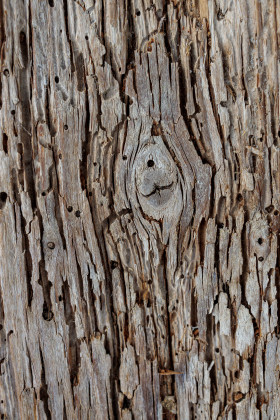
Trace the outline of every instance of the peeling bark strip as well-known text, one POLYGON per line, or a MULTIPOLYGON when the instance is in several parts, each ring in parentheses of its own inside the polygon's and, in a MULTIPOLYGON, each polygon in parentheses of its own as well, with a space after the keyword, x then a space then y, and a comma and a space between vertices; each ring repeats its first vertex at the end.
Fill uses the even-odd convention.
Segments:
POLYGON ((280 315, 279 231, 280 227, 280 126, 279 122, 280 26, 280 5, 279 1, 167 0, 0 0, 0 383, 0 416, 4 419, 165 419, 169 420, 208 419, 279 419, 280 315))

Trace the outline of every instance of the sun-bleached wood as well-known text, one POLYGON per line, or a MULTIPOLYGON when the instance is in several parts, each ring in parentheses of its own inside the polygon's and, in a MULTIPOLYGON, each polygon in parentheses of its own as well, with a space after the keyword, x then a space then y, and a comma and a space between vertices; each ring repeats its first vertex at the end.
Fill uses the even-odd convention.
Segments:
POLYGON ((130 0, 0 0, 0 342, 0 412, 3 419, 122 419, 213 420, 278 419, 280 410, 279 386, 280 358, 279 330, 280 318, 279 232, 280 226, 280 127, 279 123, 280 31, 280 2, 272 0, 130 0))

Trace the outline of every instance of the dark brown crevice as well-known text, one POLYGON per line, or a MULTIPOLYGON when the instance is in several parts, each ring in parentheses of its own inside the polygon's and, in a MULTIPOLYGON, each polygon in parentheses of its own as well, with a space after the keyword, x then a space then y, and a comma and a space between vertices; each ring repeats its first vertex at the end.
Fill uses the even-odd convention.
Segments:
POLYGON ((36 209, 36 193, 34 179, 33 157, 32 140, 32 136, 31 132, 32 128, 30 102, 30 82, 27 69, 29 60, 28 49, 28 44, 26 34, 22 31, 19 36, 20 52, 24 68, 21 69, 19 73, 19 94, 22 122, 20 133, 21 141, 23 145, 23 157, 24 177, 26 184, 25 189, 28 193, 31 201, 32 209, 36 209))
POLYGON ((43 290, 44 301, 43 306, 42 316, 46 321, 50 321, 53 319, 52 304, 51 299, 50 292, 52 285, 52 284, 48 279, 48 273, 45 268, 45 262, 43 258, 39 263, 39 279, 38 283, 40 284, 43 290))
POLYGON ((91 334, 96 333, 97 331, 97 316, 95 304, 97 298, 93 291, 93 287, 92 280, 90 276, 90 272, 88 267, 87 281, 88 285, 88 297, 89 295, 88 302, 89 318, 91 330, 91 334))
POLYGON ((63 397, 63 420, 68 420, 67 414, 66 407, 65 399, 63 397))
POLYGON ((89 105, 88 88, 87 83, 85 83, 85 112, 86 116, 85 121, 85 138, 83 142, 82 140, 82 159, 80 162, 80 178, 81 186, 83 190, 87 190, 88 176, 88 157, 90 153, 90 146, 92 138, 91 136, 90 127, 90 109, 89 105))
POLYGON ((71 303, 70 292, 69 285, 67 279, 63 284, 62 289, 64 308, 64 313, 67 326, 68 324, 69 334, 69 340, 68 363, 70 376, 70 380, 73 388, 75 386, 80 382, 78 376, 81 362, 80 351, 80 342, 77 338, 76 328, 75 321, 75 315, 71 303))
POLYGON ((33 296, 32 279, 33 266, 32 262, 32 258, 30 250, 29 238, 27 233, 26 232, 26 222, 21 212, 21 218, 22 240, 22 248, 24 251, 25 265, 25 269, 27 285, 27 299, 28 307, 31 307, 32 300, 33 296))
POLYGON ((80 92, 84 91, 85 87, 85 68, 83 54, 81 53, 79 53, 76 58, 75 61, 75 66, 77 78, 77 88, 79 92, 80 92))
POLYGON ((205 253, 206 239, 207 223, 205 219, 206 218, 203 218, 199 226, 198 233, 198 239, 200 258, 200 265, 203 266, 204 262, 204 255, 205 253))
MULTIPOLYGON (((8 153, 8 135, 7 137, 6 133, 3 132, 3 136, 2 140, 3 150, 7 155, 8 153)), ((0 88, 1 90, 1 85, 0 88)))
POLYGON ((55 159, 54 160, 54 165, 52 175, 53 173, 52 180, 53 192, 55 204, 54 209, 55 207, 55 215, 57 222, 61 239, 62 241, 63 249, 66 249, 66 241, 64 233, 63 219, 62 219, 60 207, 59 192, 59 187, 58 182, 59 178, 58 177, 56 168, 55 159))
MULTIPOLYGON (((4 13, 3 0, 0 0, 0 62, 3 63, 4 63, 5 57, 5 51, 4 44, 6 40, 5 28, 4 19, 4 13)), ((2 78, 0 75, 0 111, 2 107, 2 78)))
MULTIPOLYGON (((206 317, 206 337, 207 345, 206 349, 205 360, 208 362, 208 366, 210 366, 214 359, 213 351, 214 345, 213 341, 214 329, 215 322, 214 321, 212 314, 208 314, 206 317)), ((209 373, 210 379, 210 396, 211 402, 217 401, 216 400, 216 396, 218 387, 217 386, 216 366, 214 365, 211 369, 209 373)))
POLYGON ((70 55, 71 69, 71 73, 74 73, 75 71, 74 59, 74 55, 71 38, 70 37, 69 25, 68 18, 68 9, 67 0, 63 0, 63 8, 65 21, 65 25, 66 35, 70 50, 70 55))
POLYGON ((39 395, 40 399, 43 403, 43 405, 47 420, 51 420, 52 418, 48 403, 49 401, 48 386, 46 382, 45 369, 45 368, 42 351, 41 346, 39 348, 40 352, 41 366, 41 382, 40 393, 39 395))

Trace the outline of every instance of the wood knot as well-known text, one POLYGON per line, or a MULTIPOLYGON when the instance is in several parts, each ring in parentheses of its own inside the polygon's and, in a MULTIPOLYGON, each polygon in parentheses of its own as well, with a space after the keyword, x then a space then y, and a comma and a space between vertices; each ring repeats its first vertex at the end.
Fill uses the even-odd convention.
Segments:
POLYGON ((166 209, 172 199, 177 192, 178 180, 177 168, 176 165, 160 137, 153 137, 152 139, 144 143, 136 158, 135 165, 135 177, 137 194, 143 209, 146 213, 153 217, 154 215, 154 211, 166 209))

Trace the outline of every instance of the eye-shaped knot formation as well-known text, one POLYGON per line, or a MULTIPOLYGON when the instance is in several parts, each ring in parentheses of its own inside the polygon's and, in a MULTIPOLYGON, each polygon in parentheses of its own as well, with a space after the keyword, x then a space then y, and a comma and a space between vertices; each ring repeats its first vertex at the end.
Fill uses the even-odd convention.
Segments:
POLYGON ((162 142, 156 139, 153 143, 149 142, 143 145, 137 156, 135 164, 135 176, 137 193, 142 205, 144 199, 147 205, 157 209, 163 209, 171 199, 178 182, 177 177, 177 167, 168 151, 162 142))

